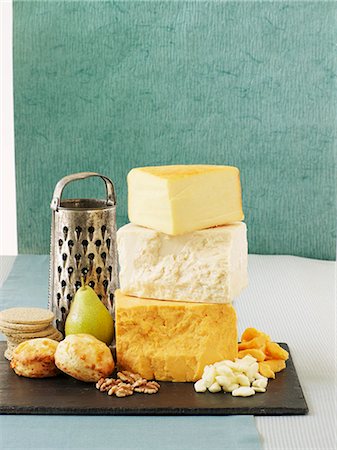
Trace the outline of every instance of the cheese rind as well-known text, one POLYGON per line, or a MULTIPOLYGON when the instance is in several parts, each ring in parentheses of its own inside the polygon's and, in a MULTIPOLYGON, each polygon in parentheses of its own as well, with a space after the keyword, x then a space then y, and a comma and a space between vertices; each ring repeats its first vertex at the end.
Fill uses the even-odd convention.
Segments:
POLYGON ((149 298, 190 302, 219 303, 229 303, 247 286, 247 264, 248 254, 246 232, 246 226, 242 221, 231 225, 196 231, 180 236, 172 236, 132 224, 125 225, 117 231, 117 241, 120 269, 119 279, 121 291, 129 295, 149 298))
POLYGON ((136 168, 130 171, 127 178, 128 184, 128 212, 130 222, 150 228, 172 235, 184 234, 192 231, 230 223, 243 220, 241 189, 239 170, 235 167, 229 166, 203 165, 174 165, 172 166, 163 166, 136 168))
POLYGON ((237 337, 236 312, 230 304, 208 304, 177 302, 166 302, 126 296, 118 289, 115 293, 116 323, 116 341, 117 363, 120 370, 128 370, 138 373, 148 379, 155 379, 163 381, 174 381, 181 382, 198 380, 202 375, 205 366, 226 359, 234 360, 237 356, 237 337))

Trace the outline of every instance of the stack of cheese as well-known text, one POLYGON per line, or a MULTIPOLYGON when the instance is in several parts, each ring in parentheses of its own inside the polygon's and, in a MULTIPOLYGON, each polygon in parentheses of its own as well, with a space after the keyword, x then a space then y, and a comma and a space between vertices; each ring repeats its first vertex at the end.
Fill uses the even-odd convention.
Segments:
POLYGON ((116 290, 116 341, 117 357, 120 368, 139 373, 147 379, 178 381, 194 381, 200 378, 206 365, 225 359, 234 359, 237 355, 237 337, 236 314, 230 302, 247 286, 247 249, 246 226, 242 221, 243 217, 239 169, 229 166, 187 165, 135 168, 128 175, 128 213, 131 222, 118 230, 117 236, 120 270, 120 290, 116 290))

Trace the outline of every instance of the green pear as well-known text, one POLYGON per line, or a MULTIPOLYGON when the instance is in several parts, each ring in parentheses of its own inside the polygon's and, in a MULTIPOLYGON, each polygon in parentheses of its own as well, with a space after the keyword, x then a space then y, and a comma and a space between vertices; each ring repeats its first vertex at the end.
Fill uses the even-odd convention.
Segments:
POLYGON ((109 345, 113 339, 114 333, 114 326, 112 317, 93 289, 89 286, 84 284, 83 278, 82 281, 82 285, 75 294, 73 302, 71 304, 70 309, 65 324, 65 335, 85 333, 93 336, 109 345))

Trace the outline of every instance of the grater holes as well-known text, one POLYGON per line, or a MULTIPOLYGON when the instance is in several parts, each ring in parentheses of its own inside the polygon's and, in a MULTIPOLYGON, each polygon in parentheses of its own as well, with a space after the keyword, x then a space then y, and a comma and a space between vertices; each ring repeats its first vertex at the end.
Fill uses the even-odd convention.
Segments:
POLYGON ((78 240, 82 231, 82 228, 80 226, 76 226, 78 227, 75 227, 75 231, 77 239, 78 240))
POLYGON ((62 255, 62 260, 65 261, 67 260, 67 255, 68 254, 64 253, 62 255))
POLYGON ((59 293, 57 293, 57 300, 60 300, 61 298, 61 294, 59 293))
POLYGON ((60 266, 58 266, 58 270, 57 268, 59 275, 62 271, 62 267, 60 266))
POLYGON ((89 271, 88 268, 87 269, 86 267, 81 270, 81 271, 84 277, 85 276, 87 275, 89 271))
POLYGON ((66 281, 64 280, 61 281, 61 285, 64 289, 66 286, 66 281))
POLYGON ((58 243, 59 247, 62 247, 63 243, 63 240, 61 239, 59 239, 58 243))
POLYGON ((104 292, 106 293, 109 283, 109 281, 105 279, 102 284, 103 284, 104 288, 104 292))
POLYGON ((76 292, 81 286, 81 282, 80 281, 76 281, 75 286, 76 292))
POLYGON ((91 281, 87 284, 93 289, 95 285, 95 282, 93 281, 91 281))
POLYGON ((106 244, 109 251, 110 249, 111 244, 111 240, 109 237, 106 241, 106 244))
POLYGON ((85 255, 88 247, 89 242, 88 241, 88 240, 84 239, 83 241, 82 239, 82 245, 84 253, 85 255))
POLYGON ((68 267, 67 271, 68 271, 69 276, 71 276, 74 270, 73 267, 68 267))
POLYGON ((95 243, 96 247, 100 247, 102 242, 100 242, 102 241, 98 239, 98 241, 97 239, 95 243))
POLYGON ((73 299, 72 295, 71 294, 67 294, 67 296, 66 297, 69 302, 73 299))
POLYGON ((68 243, 68 247, 71 248, 74 246, 74 241, 73 240, 69 240, 68 243))
POLYGON ((62 306, 61 309, 61 313, 64 314, 66 313, 66 308, 62 306))
POLYGON ((104 224, 101 228, 102 238, 104 239, 105 234, 106 230, 107 229, 105 225, 104 224))
POLYGON ((93 261, 95 256, 93 253, 89 253, 88 255, 88 259, 91 261, 93 261))
POLYGON ((66 226, 64 226, 63 229, 64 240, 66 241, 67 240, 68 232, 68 227, 66 226))
POLYGON ((78 268, 81 257, 81 254, 75 254, 76 267, 78 268))
POLYGON ((100 267, 98 267, 96 268, 97 280, 100 281, 101 276, 102 272, 102 268, 100 267))
POLYGON ((102 252, 101 255, 101 257, 105 265, 106 259, 106 255, 107 257, 106 252, 102 252))
POLYGON ((109 297, 112 304, 114 298, 114 294, 112 293, 110 293, 109 297))
POLYGON ((89 237, 89 238, 91 242, 93 238, 93 234, 95 230, 93 226, 89 226, 91 227, 88 227, 89 237))

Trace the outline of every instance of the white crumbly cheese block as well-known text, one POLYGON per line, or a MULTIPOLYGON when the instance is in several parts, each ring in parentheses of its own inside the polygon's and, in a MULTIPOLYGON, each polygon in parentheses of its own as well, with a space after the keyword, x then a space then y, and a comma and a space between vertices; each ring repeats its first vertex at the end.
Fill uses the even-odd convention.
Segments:
POLYGON ((120 269, 120 289, 125 294, 144 298, 193 302, 218 303, 230 303, 247 285, 247 248, 246 225, 240 221, 233 224, 219 227, 195 231, 183 235, 173 236, 132 224, 128 224, 119 229, 117 233, 117 241, 120 269))

